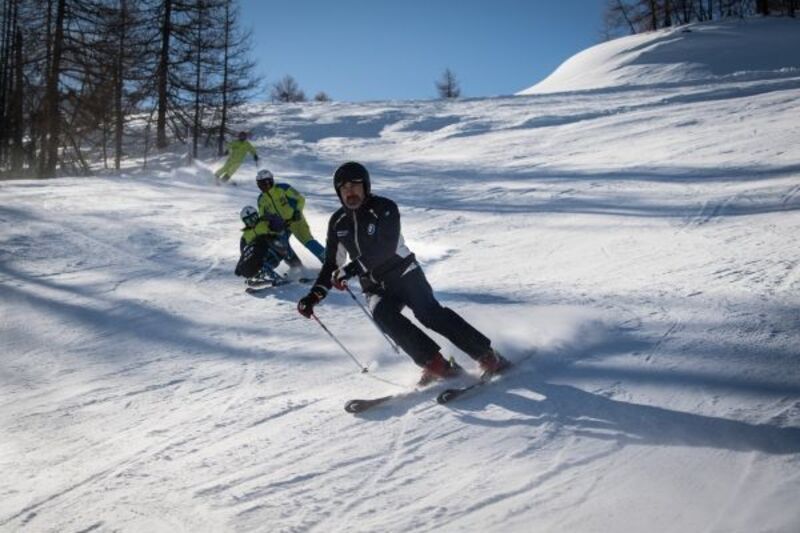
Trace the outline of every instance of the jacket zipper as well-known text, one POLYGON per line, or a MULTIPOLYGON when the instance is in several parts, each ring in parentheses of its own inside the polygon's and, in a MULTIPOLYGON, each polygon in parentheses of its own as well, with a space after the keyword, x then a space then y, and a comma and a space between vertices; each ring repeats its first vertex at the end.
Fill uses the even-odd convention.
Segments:
POLYGON ((361 256, 362 254, 359 243, 358 238, 358 223, 356 213, 356 211, 353 211, 354 229, 355 240, 354 238, 356 248, 358 252, 358 255, 361 256))
POLYGON ((272 204, 276 214, 282 218, 283 218, 275 202, 275 201, 269 193, 269 191, 266 193, 272 204))

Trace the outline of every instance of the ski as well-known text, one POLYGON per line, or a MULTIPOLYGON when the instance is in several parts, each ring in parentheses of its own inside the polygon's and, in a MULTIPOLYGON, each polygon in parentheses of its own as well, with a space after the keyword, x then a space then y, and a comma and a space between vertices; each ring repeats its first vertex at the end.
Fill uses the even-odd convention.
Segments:
MULTIPOLYGON (((440 391, 442 386, 447 386, 441 381, 437 381, 424 385, 418 385, 413 389, 397 393, 369 399, 353 399, 346 402, 344 407, 346 412, 355 414, 363 412, 393 400, 409 397, 411 395, 422 393, 432 388, 440 391)), ((461 378, 467 374, 463 373, 457 377, 461 378)), ((451 388, 450 390, 461 390, 457 388, 451 388)))
POLYGON ((355 399, 347 401, 344 408, 346 412, 355 414, 360 413, 394 398, 397 395, 389 395, 371 399, 355 399))
POLYGON ((294 283, 307 284, 314 282, 315 280, 311 278, 300 278, 296 280, 283 278, 276 280, 264 280, 259 282, 247 281, 246 284, 245 292, 249 294, 256 294, 266 290, 294 283))
POLYGON ((500 372, 492 374, 483 374, 474 382, 468 385, 461 387, 448 388, 439 394, 436 399, 437 403, 444 405, 470 392, 492 383, 498 381, 521 363, 531 357, 534 353, 529 353, 517 361, 509 361, 509 365, 500 372))
POLYGON ((424 391, 431 387, 441 386, 441 382, 435 382, 424 385, 417 385, 415 388, 397 393, 369 399, 353 399, 346 402, 344 407, 346 412, 355 414, 363 412, 392 400, 406 398, 410 396, 424 391))
MULTIPOLYGON (((534 353, 530 353, 515 362, 509 360, 509 365, 501 372, 489 375, 484 373, 476 379, 473 374, 474 382, 460 387, 451 387, 444 390, 436 396, 436 401, 440 404, 445 404, 469 392, 491 383, 497 381, 516 366, 532 356, 534 353)), ((395 399, 406 397, 412 394, 422 392, 430 388, 435 388, 439 389, 447 384, 440 381, 432 383, 428 386, 418 387, 413 390, 369 399, 353 399, 345 403, 345 411, 354 414, 360 413, 381 405, 395 399)), ((469 376, 465 371, 462 376, 469 376)))
POLYGON ((438 395, 436 399, 437 403, 441 404, 445 404, 457 398, 470 391, 483 386, 491 382, 493 377, 499 377, 501 374, 494 374, 487 376, 482 374, 477 381, 467 386, 447 389, 438 395))

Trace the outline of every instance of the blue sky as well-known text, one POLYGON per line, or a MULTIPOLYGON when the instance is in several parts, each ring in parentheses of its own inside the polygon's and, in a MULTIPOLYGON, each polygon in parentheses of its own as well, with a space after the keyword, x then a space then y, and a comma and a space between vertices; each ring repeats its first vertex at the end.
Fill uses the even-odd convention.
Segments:
POLYGON ((601 41, 603 0, 290 0, 240 0, 243 25, 253 29, 254 52, 259 72, 270 84, 288 74, 293 76, 309 98, 323 90, 334 100, 349 101, 430 99, 436 97, 435 83, 447 66, 456 74, 464 97, 508 95, 529 87, 545 77, 570 56, 601 41))

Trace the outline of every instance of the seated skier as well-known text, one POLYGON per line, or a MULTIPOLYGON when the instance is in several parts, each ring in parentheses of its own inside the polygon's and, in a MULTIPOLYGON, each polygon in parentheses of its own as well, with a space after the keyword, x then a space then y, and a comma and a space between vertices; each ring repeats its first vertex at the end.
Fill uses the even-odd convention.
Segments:
POLYGON ((252 206, 246 206, 240 211, 240 216, 245 226, 242 230, 242 235, 240 241, 240 258, 235 270, 235 274, 246 278, 247 284, 258 284, 264 282, 279 283, 285 280, 275 270, 282 261, 286 262, 290 268, 302 267, 302 264, 288 243, 289 236, 284 223, 280 217, 271 216, 260 218, 257 209, 252 206))

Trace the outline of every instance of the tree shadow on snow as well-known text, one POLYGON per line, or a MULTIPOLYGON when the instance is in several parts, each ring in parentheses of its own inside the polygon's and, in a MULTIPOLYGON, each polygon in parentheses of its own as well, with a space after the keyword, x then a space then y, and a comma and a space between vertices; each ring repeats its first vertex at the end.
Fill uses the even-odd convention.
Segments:
MULTIPOLYGON (((4 301, 29 306, 63 324, 71 324, 85 332, 87 339, 111 337, 118 339, 117 344, 132 340, 136 340, 136 350, 162 349, 166 347, 182 354, 217 354, 221 356, 251 359, 263 359, 271 356, 260 346, 249 347, 233 344, 209 334, 208 325, 186 316, 150 305, 143 301, 119 296, 107 291, 98 291, 90 285, 73 285, 19 271, 6 264, 0 263, 0 274, 18 282, 0 284, 0 296, 4 301), (77 302, 63 301, 64 294, 80 298, 77 302), (37 289, 46 289, 49 294, 59 294, 50 296, 37 289)), ((237 332, 256 336, 265 332, 260 324, 237 326, 237 332)), ((299 298, 297 288, 290 290, 288 285, 282 297, 288 300, 299 298)), ((136 355, 131 353, 115 353, 107 353, 108 358, 136 355)))
MULTIPOLYGON (((621 191, 616 195, 608 195, 605 188, 593 193, 591 183, 621 183, 630 182, 699 185, 752 183, 792 176, 800 171, 800 164, 784 165, 756 165, 732 167, 652 167, 586 172, 553 168, 497 174, 473 169, 440 169, 417 166, 396 170, 374 165, 373 192, 387 194, 400 205, 401 211, 405 208, 432 210, 437 212, 456 211, 498 214, 568 214, 607 215, 641 218, 680 219, 697 215, 700 202, 693 195, 680 198, 672 196, 665 202, 654 201, 651 194, 621 191), (482 184, 484 194, 477 195, 463 188, 470 183, 482 184), (415 186, 412 190, 392 183, 406 183, 416 175, 415 186), (511 189, 502 182, 518 182, 517 189, 511 189)), ((800 195, 766 191, 759 194, 742 194, 717 198, 704 207, 706 216, 737 217, 800 210, 800 195)))
POLYGON ((602 395, 591 393, 570 385, 549 383, 539 379, 537 374, 528 372, 517 376, 509 375, 507 379, 494 385, 491 393, 464 398, 452 406, 463 422, 488 427, 503 427, 525 425, 533 427, 551 424, 572 434, 594 439, 617 442, 622 445, 630 444, 660 446, 681 446, 704 447, 735 451, 756 451, 772 454, 787 454, 800 453, 800 428, 750 423, 718 417, 696 414, 612 399, 602 395), (491 404, 516 414, 512 419, 498 420, 484 417, 479 414, 491 404), (533 399, 519 392, 522 387, 534 392, 538 397, 533 399))

